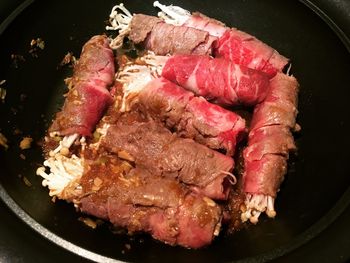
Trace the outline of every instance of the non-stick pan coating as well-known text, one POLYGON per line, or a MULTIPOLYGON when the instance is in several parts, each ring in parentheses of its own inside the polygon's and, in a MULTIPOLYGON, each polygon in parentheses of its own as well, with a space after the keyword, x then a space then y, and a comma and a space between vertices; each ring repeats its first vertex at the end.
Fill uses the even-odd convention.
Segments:
MULTIPOLYGON (((19 150, 18 144, 22 137, 29 135, 38 141, 42 138, 51 119, 63 101, 62 95, 66 89, 63 79, 71 74, 71 69, 57 67, 61 60, 69 50, 78 55, 84 42, 93 35, 104 32, 104 23, 115 1, 78 1, 35 1, 14 19, 0 37, 0 79, 6 79, 7 94, 5 103, 0 105, 1 115, 0 122, 1 132, 7 136, 10 142, 9 150, 0 152, 1 169, 0 184, 1 197, 14 209, 23 210, 22 218, 38 231, 64 246, 69 243, 84 249, 77 252, 101 261, 101 256, 126 261, 159 262, 207 262, 245 260, 263 261, 283 255, 297 248, 325 229, 345 208, 350 200, 348 166, 348 156, 350 127, 347 107, 349 98, 350 66, 349 44, 341 32, 328 21, 328 24, 306 5, 297 1, 258 0, 214 1, 162 1, 167 4, 172 3, 193 11, 199 11, 256 36, 292 60, 292 72, 299 80, 301 87, 299 97, 299 121, 303 131, 296 135, 298 154, 291 158, 289 172, 278 196, 276 205, 278 214, 275 220, 262 217, 259 224, 243 230, 232 236, 218 238, 211 246, 198 250, 190 250, 165 245, 146 236, 130 237, 112 234, 106 225, 94 230, 90 229, 77 219, 82 215, 77 214, 73 206, 61 201, 52 203, 47 190, 41 186, 41 179, 35 175, 35 170, 42 161, 41 151, 39 145, 23 152, 19 150), (45 49, 35 58, 28 53, 31 39, 41 37, 45 42, 45 49), (24 55, 25 62, 19 61, 17 69, 11 59, 11 54, 24 55), (23 181, 24 176, 32 183, 29 188, 23 181), (125 250, 125 244, 131 244, 131 251, 125 250), (19 135, 13 134, 16 128, 23 132, 19 135), (25 161, 20 156, 21 152, 25 155, 25 161)), ((123 1, 131 11, 136 13, 157 14, 150 0, 123 1)))

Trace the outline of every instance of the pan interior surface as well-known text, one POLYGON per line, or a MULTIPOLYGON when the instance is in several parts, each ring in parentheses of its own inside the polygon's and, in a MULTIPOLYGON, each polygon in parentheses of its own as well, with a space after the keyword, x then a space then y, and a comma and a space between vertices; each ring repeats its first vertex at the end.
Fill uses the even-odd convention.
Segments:
MULTIPOLYGON (((265 258, 287 252, 295 241, 307 239, 307 231, 315 225, 322 227, 319 220, 341 210, 349 200, 349 194, 342 198, 348 189, 350 182, 346 166, 350 141, 349 117, 345 108, 350 94, 348 86, 350 82, 350 55, 345 45, 325 22, 304 4, 296 1, 259 0, 215 1, 162 1, 166 4, 175 4, 192 11, 198 11, 255 36, 276 49, 292 60, 292 72, 300 83, 298 122, 303 129, 296 136, 298 154, 292 157, 288 173, 278 196, 276 206, 278 214, 275 220, 262 217, 259 224, 240 231, 230 236, 221 236, 209 247, 198 250, 191 250, 165 245, 146 236, 131 237, 112 233, 106 224, 92 230, 78 220, 81 214, 76 213, 73 205, 60 201, 52 202, 47 189, 41 186, 41 180, 34 172, 43 160, 40 146, 34 144, 30 150, 21 151, 18 146, 23 136, 31 136, 35 142, 40 142, 54 114, 63 103, 63 94, 67 91, 63 80, 71 74, 71 68, 57 66, 68 51, 79 57, 81 47, 92 35, 104 33, 105 22, 113 5, 119 3, 114 1, 63 1, 36 1, 24 10, 7 28, 0 37, 0 80, 6 79, 7 94, 4 103, 0 103, 0 131, 9 139, 9 150, 1 150, 0 159, 1 170, 0 183, 2 187, 17 205, 41 226, 64 240, 97 254, 124 261, 161 262, 180 262, 190 258, 192 262, 203 262, 228 261, 265 258), (37 57, 30 53, 30 40, 41 37, 45 42, 45 49, 37 51, 37 57), (125 244, 130 244, 131 250, 125 249, 125 244)), ((152 6, 152 1, 132 0, 123 2, 131 12, 155 15, 157 11, 152 6)))

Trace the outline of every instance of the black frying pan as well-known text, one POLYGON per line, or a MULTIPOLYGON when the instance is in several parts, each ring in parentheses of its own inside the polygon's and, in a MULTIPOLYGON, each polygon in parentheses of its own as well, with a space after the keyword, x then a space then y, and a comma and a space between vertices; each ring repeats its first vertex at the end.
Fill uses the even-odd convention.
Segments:
MULTIPOLYGON (((30 135, 37 141, 42 138, 49 121, 62 103, 65 89, 63 79, 71 73, 67 68, 56 68, 68 50, 78 55, 84 42, 93 35, 104 32, 104 23, 112 6, 120 2, 111 0, 90 2, 80 0, 68 1, 35 1, 0 27, 0 79, 6 79, 7 95, 5 104, 0 104, 1 115, 0 122, 1 132, 7 136, 10 142, 9 150, 0 152, 1 175, 0 180, 0 195, 4 202, 27 224, 46 238, 64 248, 81 256, 98 261, 106 261, 111 258, 126 261, 161 262, 209 262, 242 260, 248 262, 262 262, 283 256, 282 261, 293 260, 298 252, 308 254, 317 251, 319 261, 329 259, 322 256, 329 245, 325 243, 305 251, 305 245, 313 242, 323 235, 327 235, 328 227, 337 220, 343 223, 344 218, 337 219, 344 211, 350 202, 350 177, 347 168, 350 144, 349 135, 350 130, 347 106, 349 97, 350 69, 350 43, 345 34, 319 9, 309 1, 248 0, 176 1, 171 2, 193 11, 197 10, 254 35, 272 46, 292 60, 292 71, 301 84, 298 122, 302 125, 302 131, 297 137, 298 155, 292 159, 289 171, 276 203, 278 215, 274 221, 262 217, 259 224, 243 230, 232 236, 218 238, 211 246, 200 250, 189 250, 177 247, 171 247, 152 240, 147 236, 130 237, 112 234, 105 225, 95 230, 90 229, 78 220, 79 214, 75 213, 73 206, 62 202, 52 203, 45 188, 41 187, 41 179, 34 174, 38 164, 42 162, 40 146, 22 152, 17 148, 22 136, 30 135), (40 36, 47 44, 35 59, 28 53, 30 40, 40 36), (10 58, 11 53, 25 56, 26 62, 19 61, 16 69, 10 58), (131 251, 125 250, 125 244, 131 244, 131 251), (31 186, 25 185, 23 177, 30 181, 31 186), (13 134, 16 128, 21 130, 23 134, 13 134), (24 153, 26 160, 21 159, 20 153, 24 153)), ((125 5, 133 12, 156 14, 150 0, 124 0, 125 5)), ((338 10, 346 16, 336 18, 341 24, 349 18, 344 10, 338 10)), ((327 1, 319 1, 320 7, 327 8, 327 1)), ((23 244, 14 244, 20 248, 27 247, 23 244)), ((64 251, 55 246, 52 251, 64 251)), ((337 1, 337 8, 341 8, 341 2, 337 1)), ((336 259, 343 260, 341 253, 336 259)), ((164 0, 167 5, 172 1, 164 0)))

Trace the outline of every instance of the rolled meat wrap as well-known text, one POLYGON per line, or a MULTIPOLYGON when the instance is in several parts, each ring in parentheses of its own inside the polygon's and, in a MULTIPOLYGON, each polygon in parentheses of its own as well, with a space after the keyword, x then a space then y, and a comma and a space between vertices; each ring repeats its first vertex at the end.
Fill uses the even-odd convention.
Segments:
POLYGON ((65 102, 61 111, 57 113, 55 118, 49 130, 50 133, 54 132, 60 135, 68 135, 77 134, 83 136, 90 136, 96 125, 100 119, 104 111, 112 102, 112 98, 107 88, 113 83, 115 70, 114 65, 114 58, 113 53, 109 46, 109 42, 106 36, 102 35, 98 35, 91 38, 83 47, 80 58, 74 69, 73 75, 69 83, 70 89, 66 97, 65 102))
POLYGON ((242 139, 245 134, 245 121, 240 116, 233 112, 211 103, 200 97, 195 97, 193 93, 185 90, 181 87, 163 78, 158 78, 149 82, 140 92, 138 99, 147 113, 153 117, 159 119, 170 129, 175 129, 176 133, 183 137, 190 138, 213 149, 221 149, 225 150, 227 155, 233 155, 236 147, 236 143, 242 139))
POLYGON ((282 72, 283 68, 288 64, 288 59, 277 52, 277 51, 253 36, 234 28, 230 28, 214 44, 214 57, 222 57, 244 66, 264 72, 270 77, 275 76, 277 72, 282 72))
POLYGON ((40 168, 39 174, 45 178, 45 186, 49 187, 51 195, 69 202, 73 202, 76 208, 83 212, 111 222, 116 226, 126 228, 129 233, 140 232, 148 232, 156 239, 172 245, 178 245, 190 248, 198 248, 209 244, 220 233, 222 213, 221 208, 211 199, 200 194, 191 192, 186 186, 178 182, 175 178, 158 176, 140 167, 134 167, 131 163, 106 152, 101 154, 88 147, 85 151, 81 153, 81 157, 64 157, 59 163, 50 161, 52 174, 48 175, 40 168))
POLYGON ((226 27, 222 22, 208 17, 198 12, 191 13, 177 6, 165 6, 155 0, 154 5, 163 11, 158 13, 160 19, 154 17, 141 14, 131 15, 129 11, 121 4, 114 7, 110 15, 110 20, 111 26, 105 27, 110 30, 120 30, 120 35, 116 37, 112 45, 118 49, 122 44, 124 37, 128 35, 130 39, 136 43, 142 43, 146 49, 153 50, 157 55, 176 54, 195 54, 208 55, 212 54, 217 57, 222 57, 230 60, 237 64, 243 65, 250 68, 265 72, 269 77, 273 77, 277 72, 281 72, 289 60, 277 52, 277 51, 256 38, 235 28, 226 27), (118 9, 123 13, 118 13, 118 9))
POLYGON ((80 180, 80 184, 82 191, 81 197, 76 202, 81 211, 109 221, 116 226, 126 228, 129 233, 141 232, 148 232, 156 239, 171 245, 178 245, 191 248, 198 248, 209 244, 220 233, 221 209, 213 200, 199 194, 191 193, 186 186, 179 183, 176 179, 158 176, 138 167, 134 168, 130 165, 112 155, 104 155, 96 158, 87 160, 88 166, 80 180), (102 157, 104 161, 103 164, 99 161, 102 157))
POLYGON ((287 58, 279 54, 276 50, 249 34, 234 28, 229 28, 223 23, 215 19, 210 18, 198 12, 191 13, 188 11, 176 6, 166 6, 161 4, 157 1, 155 1, 153 6, 160 8, 163 12, 158 13, 159 17, 169 24, 194 28, 208 32, 210 35, 218 38, 218 40, 214 42, 213 49, 213 53, 215 57, 223 57, 232 61, 237 64, 243 65, 247 67, 265 72, 272 78, 277 72, 281 72, 288 62, 287 58))
POLYGON ((179 138, 173 134, 159 122, 151 120, 140 119, 140 115, 136 112, 128 112, 119 117, 117 123, 110 123, 101 138, 100 147, 108 151, 123 156, 127 156, 128 160, 132 160, 136 165, 149 171, 153 174, 168 177, 176 178, 187 185, 191 187, 192 191, 197 192, 214 199, 226 199, 230 190, 231 181, 235 179, 231 172, 234 166, 234 162, 232 158, 210 149, 189 139, 179 138))
POLYGON ((214 100, 218 103, 229 105, 237 105, 241 104, 251 106, 261 102, 265 99, 269 85, 269 79, 267 75, 259 71, 248 68, 244 66, 235 64, 228 60, 219 58, 212 58, 207 56, 193 55, 173 55, 167 60, 162 70, 161 76, 191 91, 196 94, 204 97, 210 100, 214 100))
POLYGON ((135 14, 131 21, 129 39, 137 44, 142 43, 146 49, 150 50, 159 55, 174 54, 193 54, 210 55, 212 51, 212 44, 217 38, 210 36, 208 32, 182 26, 176 26, 165 23, 159 18, 141 14, 135 14))
POLYGON ((117 75, 117 82, 122 84, 123 98, 121 112, 127 111, 136 104, 137 106, 142 108, 142 113, 150 116, 154 119, 160 120, 168 128, 181 137, 190 138, 213 149, 220 149, 225 151, 227 155, 233 155, 235 149, 236 143, 242 139, 246 134, 245 123, 244 119, 237 114, 207 101, 201 97, 197 97, 192 93, 162 77, 157 78, 157 69, 161 70, 164 63, 168 58, 163 56, 155 56, 149 53, 139 59, 141 64, 135 64, 131 63, 121 68, 117 75), (156 69, 152 68, 156 64, 156 69))
POLYGON ((141 14, 137 14, 131 15, 129 11, 121 4, 113 7, 110 17, 111 26, 107 26, 106 29, 111 30, 119 30, 119 34, 112 42, 111 46, 116 49, 120 48, 122 46, 124 38, 127 37, 136 44, 140 44, 147 49, 153 51, 156 55, 179 54, 195 54, 210 55, 212 52, 213 43, 217 38, 209 34, 208 32, 184 26, 176 26, 166 23, 157 17, 141 14), (118 9, 124 14, 118 13, 118 9))
POLYGON ((296 148, 291 130, 297 130, 298 125, 296 125, 298 84, 297 80, 293 77, 278 73, 270 82, 270 88, 265 101, 255 107, 248 139, 248 145, 244 152, 245 170, 243 176, 243 190, 247 194, 245 202, 246 210, 242 215, 242 221, 250 220, 253 223, 257 223, 259 215, 264 212, 270 217, 274 217, 276 214, 274 207, 274 203, 277 193, 287 171, 287 161, 289 157, 289 153, 296 150, 296 148))

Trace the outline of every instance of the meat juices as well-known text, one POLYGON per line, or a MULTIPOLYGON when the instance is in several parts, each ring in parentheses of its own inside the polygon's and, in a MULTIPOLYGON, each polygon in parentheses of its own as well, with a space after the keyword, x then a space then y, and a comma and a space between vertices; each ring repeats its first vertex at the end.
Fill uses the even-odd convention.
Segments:
POLYGON ((191 91, 196 94, 204 97, 210 100, 214 100, 218 103, 229 105, 239 105, 241 104, 251 106, 261 102, 265 99, 269 85, 269 78, 265 73, 232 63, 231 61, 225 59, 213 58, 207 56, 191 55, 174 55, 167 60, 162 71, 162 76, 167 79, 191 91))
POLYGON ((207 32, 187 27, 183 27, 166 24, 160 19, 156 17, 141 14, 137 14, 132 17, 130 25, 129 39, 137 44, 141 43, 145 48, 154 52, 158 55, 175 54, 193 54, 210 55, 212 51, 212 45, 216 38, 211 36, 207 32))
POLYGON ((109 46, 109 42, 106 36, 102 35, 98 35, 91 38, 84 46, 79 60, 77 64, 74 68, 74 72, 69 84, 71 87, 66 98, 64 105, 61 111, 57 113, 55 119, 48 132, 59 132, 60 135, 65 135, 78 134, 84 136, 89 136, 102 116, 103 112, 112 102, 112 98, 107 88, 114 82, 114 56, 112 51, 109 46))
POLYGON ((178 138, 158 122, 151 120, 143 120, 135 112, 122 115, 115 124, 110 124, 105 136, 102 137, 100 146, 109 152, 127 155, 137 166, 150 171, 153 174, 174 178, 178 178, 182 182, 191 187, 192 190, 214 199, 218 199, 225 200, 228 196, 230 190, 231 172, 234 166, 233 159, 220 153, 210 149, 189 139, 178 138))
POLYGON ((157 78, 147 84, 137 97, 143 108, 143 112, 146 112, 154 118, 161 120, 169 129, 175 129, 176 133, 182 137, 190 138, 213 149, 222 149, 226 151, 227 155, 233 155, 236 147, 236 143, 240 141, 245 134, 245 121, 238 115, 217 105, 211 103, 200 97, 195 97, 193 93, 185 90, 179 86, 163 78, 157 78))
POLYGON ((265 101, 256 106, 252 119, 248 141, 248 146, 244 151, 245 169, 243 177, 244 192, 248 194, 245 202, 247 211, 241 215, 244 221, 249 219, 251 222, 256 223, 260 213, 265 212, 268 216, 273 217, 276 215, 273 204, 280 186, 287 171, 287 161, 289 157, 289 153, 296 150, 296 148, 291 131, 296 130, 297 100, 298 89, 299 85, 296 79, 281 73, 279 73, 270 81, 270 88, 265 101))

